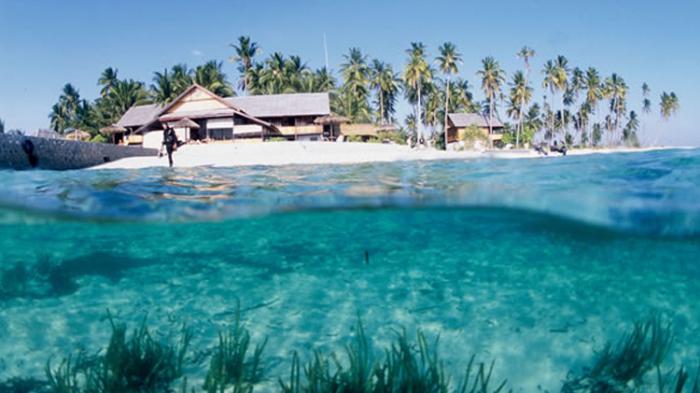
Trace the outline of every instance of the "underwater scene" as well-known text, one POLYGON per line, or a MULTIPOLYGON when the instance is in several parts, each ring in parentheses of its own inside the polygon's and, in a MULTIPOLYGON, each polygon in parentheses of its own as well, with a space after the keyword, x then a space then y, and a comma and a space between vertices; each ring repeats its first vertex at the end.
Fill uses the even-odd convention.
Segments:
POLYGON ((629 154, 611 154, 541 159, 402 162, 353 165, 174 169, 0 172, 0 391, 5 392, 454 392, 699 392, 697 374, 700 358, 700 150, 668 150, 629 154))

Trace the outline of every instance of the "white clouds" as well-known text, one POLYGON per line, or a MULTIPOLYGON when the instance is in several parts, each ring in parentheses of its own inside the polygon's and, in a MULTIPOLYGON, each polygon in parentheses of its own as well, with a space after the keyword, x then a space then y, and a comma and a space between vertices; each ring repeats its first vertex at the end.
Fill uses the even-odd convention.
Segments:
POLYGON ((193 56, 200 57, 204 55, 205 54, 201 51, 197 49, 193 49, 191 52, 191 53, 193 56))

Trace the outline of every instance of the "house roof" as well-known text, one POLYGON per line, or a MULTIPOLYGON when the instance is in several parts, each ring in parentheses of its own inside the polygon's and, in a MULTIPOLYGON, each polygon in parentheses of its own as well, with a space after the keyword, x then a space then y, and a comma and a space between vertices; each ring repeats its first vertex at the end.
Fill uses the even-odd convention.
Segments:
MULTIPOLYGON (((330 102, 328 93, 295 93, 293 94, 261 95, 257 96, 245 96, 225 98, 223 100, 253 117, 262 118, 296 116, 322 116, 330 114, 330 102)), ((165 106, 157 104, 132 106, 116 124, 122 127, 139 127, 154 120, 163 110, 165 106)))
POLYGON ((328 93, 294 93, 292 94, 260 95, 231 97, 225 100, 240 108, 249 114, 256 117, 264 117, 309 116, 317 116, 330 115, 330 102, 328 93))
POLYGON ((377 136, 377 128, 374 124, 368 123, 356 123, 354 124, 342 125, 340 129, 340 134, 348 136, 377 136))
MULTIPOLYGON (((231 115, 236 115, 247 119, 252 122, 263 126, 273 131, 278 132, 279 130, 273 125, 267 122, 249 114, 241 109, 205 88, 195 83, 190 86, 177 97, 165 106, 159 107, 152 119, 138 128, 135 132, 138 133, 145 131, 155 124, 160 121, 159 117, 166 114, 169 110, 177 105, 184 98, 198 91, 208 96, 212 99, 221 103, 225 107, 224 111, 231 111, 231 115)), ((177 119, 188 116, 191 117, 196 114, 190 111, 183 117, 183 112, 178 113, 177 119)))
MULTIPOLYGON (((489 121, 488 117, 478 113, 448 113, 448 118, 454 127, 461 128, 465 128, 474 125, 485 128, 489 127, 489 121)), ((496 118, 493 118, 492 127, 495 128, 502 128, 503 124, 496 118)))

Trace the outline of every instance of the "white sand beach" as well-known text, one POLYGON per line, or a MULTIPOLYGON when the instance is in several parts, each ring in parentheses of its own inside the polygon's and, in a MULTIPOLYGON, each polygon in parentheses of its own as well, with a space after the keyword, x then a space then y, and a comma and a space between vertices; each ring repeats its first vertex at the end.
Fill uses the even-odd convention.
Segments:
MULTIPOLYGON (((268 142, 264 143, 241 143, 184 145, 173 154, 174 167, 190 167, 203 166, 226 167, 263 165, 270 166, 300 164, 352 164, 374 162, 388 162, 414 160, 464 159, 489 158, 514 159, 519 158, 546 158, 532 150, 456 151, 443 151, 432 149, 412 149, 407 146, 386 144, 316 142, 268 142)), ((95 167, 97 169, 134 169, 150 167, 163 167, 168 165, 167 157, 152 156, 127 158, 95 167)), ((649 148, 580 149, 571 150, 568 155, 602 154, 606 153, 637 152, 665 149, 664 147, 651 147, 649 148)), ((561 157, 561 154, 551 154, 545 157, 561 157)))

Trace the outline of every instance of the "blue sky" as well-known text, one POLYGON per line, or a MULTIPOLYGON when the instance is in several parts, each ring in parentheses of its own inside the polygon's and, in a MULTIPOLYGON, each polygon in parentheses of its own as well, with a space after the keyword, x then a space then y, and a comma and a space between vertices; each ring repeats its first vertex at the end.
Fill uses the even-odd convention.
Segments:
MULTIPOLYGON (((7 127, 31 130, 48 126, 48 114, 66 81, 73 83, 84 98, 95 98, 98 93, 97 78, 104 68, 111 66, 118 68, 120 76, 150 82, 153 72, 183 61, 192 67, 210 59, 225 60, 232 54, 228 45, 241 35, 249 35, 263 47, 263 57, 275 51, 300 55, 314 69, 324 64, 323 33, 327 36, 330 67, 336 71, 349 47, 357 46, 372 58, 377 57, 401 68, 405 62, 405 50, 412 41, 424 41, 433 57, 438 45, 449 40, 457 45, 464 58, 460 74, 478 88, 475 73, 483 57, 493 55, 510 74, 522 66, 514 53, 524 44, 538 51, 534 63, 537 89, 541 82, 539 71, 543 62, 559 54, 567 56, 572 66, 596 66, 604 76, 618 71, 630 86, 630 109, 639 108, 641 84, 646 81, 652 88, 655 113, 644 122, 646 140, 669 144, 700 145, 700 131, 694 119, 700 103, 700 0, 639 1, 572 1, 528 0, 473 2, 461 1, 260 1, 28 1, 0 0, 0 115, 7 127), (658 120, 658 97, 662 90, 677 92, 682 110, 667 124, 658 120)), ((235 66, 226 62, 225 69, 232 80, 235 76, 235 66)), ((400 118, 410 109, 403 102, 399 107, 400 118)), ((484 95, 475 88, 476 98, 484 95)))

